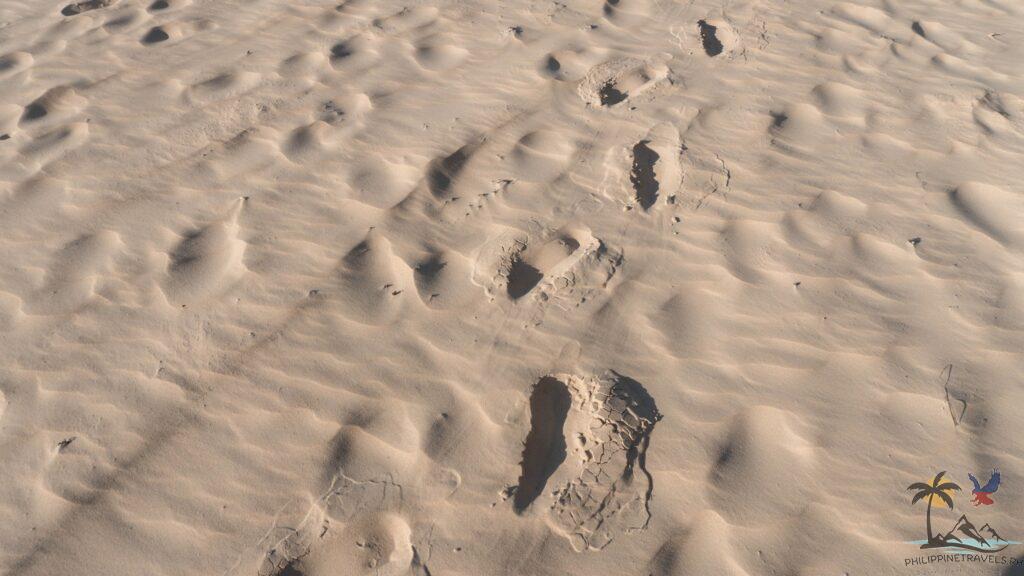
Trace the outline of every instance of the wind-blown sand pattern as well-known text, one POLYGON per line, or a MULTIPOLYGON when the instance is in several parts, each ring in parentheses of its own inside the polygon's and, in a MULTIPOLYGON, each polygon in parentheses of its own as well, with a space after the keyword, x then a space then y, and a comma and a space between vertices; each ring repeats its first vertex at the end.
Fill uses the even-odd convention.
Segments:
MULTIPOLYGON (((998 466, 1003 483, 992 505, 966 511, 1010 540, 1024 540, 1021 506, 1024 334, 1024 4, 1008 0, 7 0, 0 3, 0 362, 0 573, 20 576, 123 575, 325 576, 947 574, 945 564, 904 567, 924 529, 923 506, 911 506, 906 487, 945 470, 971 500, 967 471, 983 479, 998 466)), ((978 573, 1014 574, 1018 567, 985 564, 978 573)), ((935 509, 936 526, 952 525, 952 511, 935 509)))

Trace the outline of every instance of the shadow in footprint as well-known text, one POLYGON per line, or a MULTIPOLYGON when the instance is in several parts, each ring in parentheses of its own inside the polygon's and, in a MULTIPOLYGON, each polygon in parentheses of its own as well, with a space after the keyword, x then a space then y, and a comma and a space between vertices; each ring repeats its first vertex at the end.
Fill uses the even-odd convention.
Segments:
POLYGON ((508 276, 508 282, 507 291, 509 296, 514 300, 521 298, 531 291, 543 278, 543 274, 535 267, 527 263, 520 259, 516 259, 511 265, 508 276))
POLYGON ((563 428, 571 403, 571 396, 565 384, 552 377, 543 377, 534 387, 530 398, 531 428, 526 439, 522 459, 522 472, 513 502, 513 508, 516 513, 521 513, 541 494, 547 481, 565 459, 567 454, 563 428))
POLYGON ((275 576, 304 576, 306 575, 296 567, 294 563, 290 563, 283 567, 283 569, 275 576))
POLYGON ((705 51, 707 55, 713 57, 721 54, 724 48, 722 44, 718 39, 716 33, 718 28, 701 19, 698 23, 702 42, 705 51))
POLYGON ((170 37, 166 31, 159 27, 153 27, 142 39, 142 44, 154 44, 168 40, 170 37))
POLYGON ((645 212, 654 205, 658 197, 659 184, 655 176, 654 166, 661 156, 648 146, 649 140, 642 140, 633 147, 633 161, 630 180, 634 188, 637 200, 645 212))
POLYGON ((628 97, 628 93, 626 93, 619 91, 613 82, 609 81, 600 88, 599 95, 601 105, 606 106, 611 106, 623 101, 628 97))
MULTIPOLYGON (((646 448, 655 425, 662 417, 653 398, 647 391, 641 383, 636 380, 612 371, 617 383, 613 388, 613 394, 623 399, 628 399, 634 406, 634 413, 638 413, 649 421, 649 427, 638 434, 630 434, 637 440, 629 445, 623 477, 628 479, 632 477, 635 465, 639 465, 640 469, 648 479, 648 489, 646 495, 648 502, 653 492, 653 478, 647 470, 646 465, 646 448)), ((629 428, 629 418, 623 413, 623 421, 629 428)))
POLYGON ((65 16, 74 16, 89 11, 107 7, 112 4, 111 0, 90 0, 81 2, 69 4, 62 9, 61 14, 65 16))

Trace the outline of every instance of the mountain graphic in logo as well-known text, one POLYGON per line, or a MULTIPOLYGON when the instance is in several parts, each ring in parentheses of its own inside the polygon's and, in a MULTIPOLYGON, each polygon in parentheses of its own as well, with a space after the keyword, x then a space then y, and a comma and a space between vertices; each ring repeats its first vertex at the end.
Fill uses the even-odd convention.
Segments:
POLYGON ((961 515, 950 530, 944 534, 935 535, 935 542, 938 546, 927 546, 930 547, 954 547, 986 552, 996 552, 1008 547, 1007 541, 1001 538, 996 531, 986 523, 979 529, 974 526, 965 515, 961 515))
POLYGON ((990 525, 986 523, 979 530, 979 532, 984 533, 988 533, 990 539, 995 539, 996 541, 1009 542, 1002 538, 990 525))

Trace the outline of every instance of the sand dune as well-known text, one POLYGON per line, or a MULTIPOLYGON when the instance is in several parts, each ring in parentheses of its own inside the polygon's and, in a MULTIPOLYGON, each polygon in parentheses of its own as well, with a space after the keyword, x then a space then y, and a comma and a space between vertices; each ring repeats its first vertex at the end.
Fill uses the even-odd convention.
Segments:
MULTIPOLYGON (((920 554, 924 509, 904 489, 943 470, 963 488, 956 505, 1012 540, 1021 540, 1020 373, 1024 340, 1024 187, 1024 6, 1007 0, 737 0, 501 0, 9 0, 0 4, 0 337, 0 573, 22 576, 180 574, 285 576, 947 574, 947 564, 904 565, 920 554), (993 506, 971 507, 968 472, 983 476, 994 467, 1004 479, 993 506)), ((964 570, 1012 575, 1014 568, 991 563, 964 570)))

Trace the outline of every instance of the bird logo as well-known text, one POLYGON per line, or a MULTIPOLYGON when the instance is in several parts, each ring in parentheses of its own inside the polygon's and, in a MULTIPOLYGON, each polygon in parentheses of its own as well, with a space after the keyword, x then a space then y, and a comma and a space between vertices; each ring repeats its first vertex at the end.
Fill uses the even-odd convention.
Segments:
POLYGON ((968 476, 974 487, 972 491, 973 497, 972 502, 975 506, 984 505, 990 505, 994 503, 990 496, 997 491, 1001 480, 1000 474, 997 470, 993 470, 992 474, 985 485, 981 486, 977 478, 972 474, 968 472, 968 476))

